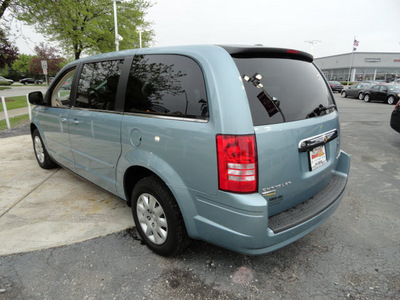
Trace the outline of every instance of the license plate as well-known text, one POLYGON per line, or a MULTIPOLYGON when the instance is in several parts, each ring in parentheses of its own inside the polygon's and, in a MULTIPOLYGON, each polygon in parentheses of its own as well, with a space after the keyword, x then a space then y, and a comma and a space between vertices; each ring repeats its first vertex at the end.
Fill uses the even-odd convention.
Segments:
POLYGON ((310 167, 311 171, 312 171, 324 165, 327 161, 326 156, 326 152, 325 145, 321 145, 323 146, 319 146, 311 150, 309 153, 310 167))

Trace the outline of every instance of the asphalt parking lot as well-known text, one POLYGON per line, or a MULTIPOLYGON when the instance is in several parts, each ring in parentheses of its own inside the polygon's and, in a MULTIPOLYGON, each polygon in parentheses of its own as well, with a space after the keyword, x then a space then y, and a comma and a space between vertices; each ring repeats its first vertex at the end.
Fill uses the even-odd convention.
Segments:
MULTIPOLYGON (((352 156, 351 171, 347 190, 340 206, 333 216, 319 228, 293 244, 269 254, 258 256, 245 256, 201 242, 193 242, 188 251, 178 257, 166 258, 155 255, 142 244, 134 228, 128 225, 105 236, 99 232, 81 242, 68 242, 40 250, 0 256, 0 300, 7 299, 400 299, 400 134, 390 128, 389 119, 393 106, 380 103, 367 103, 354 99, 343 99, 335 93, 340 113, 342 136, 342 149, 352 156)), ((89 211, 95 207, 101 211, 107 206, 120 211, 105 223, 105 228, 126 219, 126 213, 129 209, 124 209, 117 198, 108 198, 106 202, 96 187, 86 184, 92 198, 83 197, 82 201, 91 202, 84 207, 89 211)), ((71 203, 63 203, 62 196, 57 195, 57 203, 49 212, 55 213, 70 211, 71 223, 76 222, 77 215, 71 214, 71 203)), ((82 182, 73 176, 66 175, 60 179, 71 187, 82 182)), ((22 206, 24 201, 20 201, 12 207, 7 215, 11 214, 22 206)), ((29 229, 27 225, 14 234, 15 239, 29 229)), ((26 149, 24 160, 34 153, 31 149, 26 149)), ((57 236, 57 226, 62 226, 54 221, 52 225, 57 236)), ((8 172, 3 166, 0 176, 7 176, 8 172)), ((102 225, 101 219, 93 223, 94 227, 102 225)), ((38 204, 44 208, 48 205, 44 200, 38 204)), ((20 188, 24 183, 24 176, 20 177, 20 188)), ((0 239, 0 249, 7 242, 0 239)), ((60 170, 55 173, 61 176, 64 171, 60 170)), ((27 205, 31 208, 35 203, 31 201, 27 205)), ((47 201, 52 201, 52 197, 46 197, 47 201)), ((60 219, 49 215, 49 219, 60 219)), ((16 221, 15 226, 23 226, 16 221)))

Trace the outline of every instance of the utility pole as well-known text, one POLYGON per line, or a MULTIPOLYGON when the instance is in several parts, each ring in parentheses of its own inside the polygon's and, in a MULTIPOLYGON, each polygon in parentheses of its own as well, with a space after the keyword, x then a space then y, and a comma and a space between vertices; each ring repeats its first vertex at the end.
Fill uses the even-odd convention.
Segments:
POLYGON ((321 41, 317 40, 307 40, 309 41, 305 41, 303 42, 307 43, 311 45, 311 53, 314 57, 314 45, 319 44, 317 43, 321 43, 321 41))

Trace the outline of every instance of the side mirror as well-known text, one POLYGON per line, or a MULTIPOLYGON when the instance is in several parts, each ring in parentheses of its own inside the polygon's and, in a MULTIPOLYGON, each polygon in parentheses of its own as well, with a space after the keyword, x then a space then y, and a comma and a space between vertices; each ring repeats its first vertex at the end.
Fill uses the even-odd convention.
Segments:
POLYGON ((42 92, 38 91, 34 92, 32 92, 28 94, 28 98, 30 103, 34 105, 45 105, 44 100, 44 98, 42 92))

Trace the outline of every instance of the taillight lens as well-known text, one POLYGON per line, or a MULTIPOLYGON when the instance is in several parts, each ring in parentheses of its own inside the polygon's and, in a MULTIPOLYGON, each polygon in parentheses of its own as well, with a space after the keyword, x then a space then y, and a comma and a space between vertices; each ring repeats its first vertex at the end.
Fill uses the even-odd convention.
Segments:
POLYGON ((395 106, 394 110, 397 110, 400 106, 400 99, 395 106))
POLYGON ((258 174, 256 144, 254 135, 216 135, 218 167, 219 189, 226 191, 241 193, 252 193, 257 191, 258 174))

